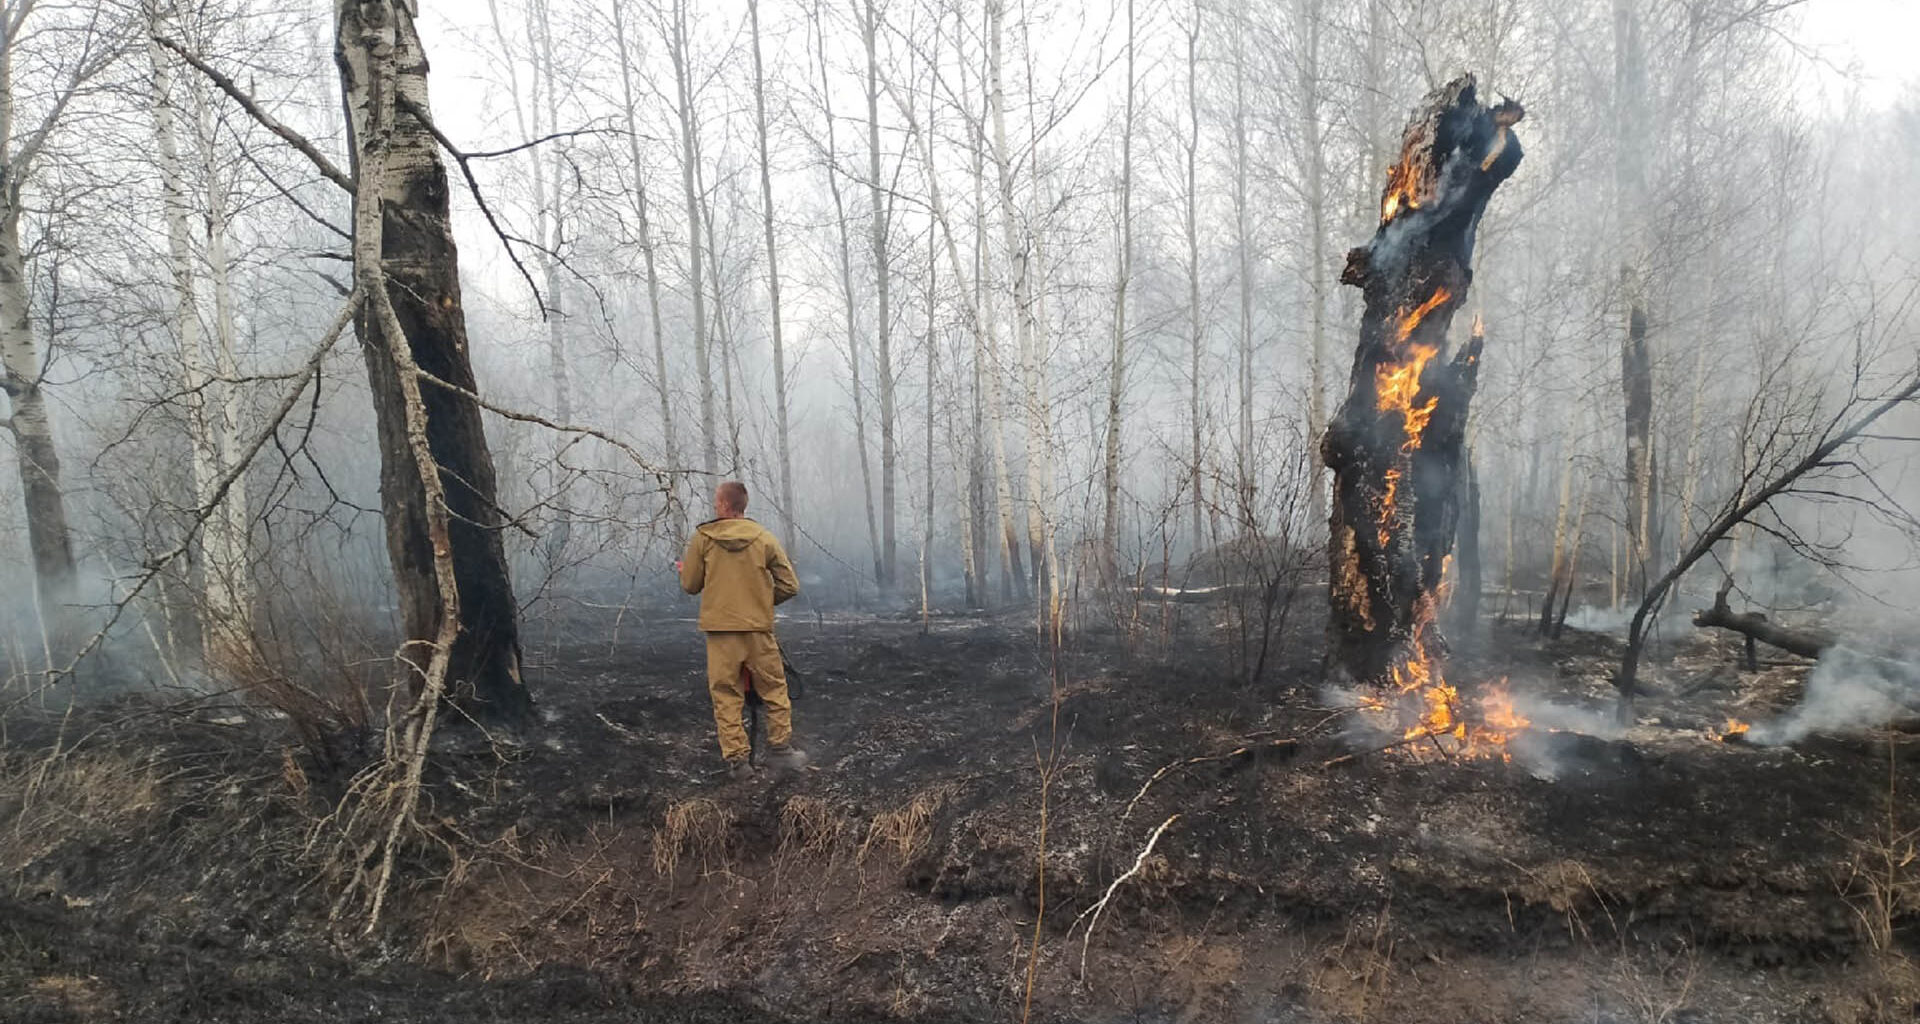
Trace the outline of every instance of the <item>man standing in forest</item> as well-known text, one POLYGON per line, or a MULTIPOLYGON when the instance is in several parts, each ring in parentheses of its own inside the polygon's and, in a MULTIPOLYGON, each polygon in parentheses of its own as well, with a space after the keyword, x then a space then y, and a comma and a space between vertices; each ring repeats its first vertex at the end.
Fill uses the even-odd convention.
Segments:
POLYGON ((798 580, 785 552, 771 532, 745 516, 749 494, 743 482, 727 481, 717 487, 714 498, 715 518, 697 527, 677 568, 684 591, 701 596, 698 626, 707 635, 707 675, 721 750, 734 780, 753 775, 749 740, 742 720, 748 687, 765 703, 771 751, 765 761, 771 766, 798 770, 806 764, 805 753, 791 746, 791 707, 782 658, 774 632, 774 606, 798 594, 798 580))

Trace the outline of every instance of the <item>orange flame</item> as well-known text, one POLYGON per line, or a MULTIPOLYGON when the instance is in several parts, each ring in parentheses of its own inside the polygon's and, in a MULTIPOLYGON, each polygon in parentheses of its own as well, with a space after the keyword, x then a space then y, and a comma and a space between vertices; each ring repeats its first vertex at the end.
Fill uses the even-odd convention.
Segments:
POLYGON ((1389 178, 1387 190, 1383 198, 1381 220, 1384 224, 1396 217, 1403 206, 1417 211, 1421 205, 1415 178, 1416 172, 1411 159, 1404 159, 1389 169, 1389 178))
POLYGON ((1398 331, 1398 341, 1405 343, 1418 326, 1432 311, 1451 298, 1451 293, 1446 287, 1437 288, 1434 294, 1419 306, 1402 317, 1398 331))
POLYGON ((1752 726, 1733 717, 1728 717, 1719 735, 1715 737, 1716 741, 1723 742, 1739 737, 1744 737, 1752 726))
MULTIPOLYGON (((1408 653, 1389 669, 1393 693, 1387 698, 1362 698, 1363 709, 1394 713, 1403 741, 1429 740, 1434 748, 1448 755, 1511 758, 1506 745, 1514 735, 1531 727, 1531 722, 1517 711, 1502 681, 1482 695, 1472 721, 1461 713, 1459 690, 1447 680, 1423 633, 1434 623, 1435 608, 1445 600, 1451 557, 1443 564, 1442 579, 1434 592, 1421 594, 1416 604, 1413 636, 1407 646, 1408 653)), ((1399 451, 1404 455, 1417 451, 1439 402, 1437 396, 1417 403, 1425 366, 1439 354, 1438 346, 1410 341, 1423 320, 1453 298, 1448 288, 1437 288, 1426 300, 1398 315, 1394 357, 1375 368, 1376 408, 1382 413, 1399 412, 1403 436, 1399 451)), ((1376 534, 1382 549, 1392 544, 1404 463, 1385 468, 1376 534)), ((1392 170, 1382 218, 1389 221, 1403 205, 1419 208, 1411 167, 1405 161, 1392 170)), ((1475 333, 1482 328, 1476 316, 1475 333)))

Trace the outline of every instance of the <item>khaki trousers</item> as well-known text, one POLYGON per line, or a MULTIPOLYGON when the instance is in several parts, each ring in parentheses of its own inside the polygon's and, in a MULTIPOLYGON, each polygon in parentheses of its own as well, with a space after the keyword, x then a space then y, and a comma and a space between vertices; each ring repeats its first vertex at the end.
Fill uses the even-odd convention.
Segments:
POLYGON ((742 681, 743 669, 752 674, 752 686, 766 706, 768 742, 777 749, 790 743, 792 729, 791 708, 780 650, 772 632, 708 632, 707 637, 707 674, 721 754, 730 762, 749 758, 750 746, 743 720, 746 693, 742 681))

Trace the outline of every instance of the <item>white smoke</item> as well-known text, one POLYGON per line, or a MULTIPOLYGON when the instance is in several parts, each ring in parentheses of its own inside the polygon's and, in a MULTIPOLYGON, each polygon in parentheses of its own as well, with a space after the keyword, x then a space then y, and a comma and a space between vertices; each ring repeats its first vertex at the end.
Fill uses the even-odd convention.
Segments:
POLYGON ((1866 731, 1920 712, 1920 664, 1877 656, 1841 645, 1827 650, 1809 674, 1801 703, 1779 719, 1753 725, 1747 736, 1749 742, 1768 745, 1792 744, 1811 734, 1848 734, 1866 731))
POLYGON ((1533 731, 1573 733, 1608 740, 1619 740, 1625 736, 1626 730, 1612 710, 1555 702, 1542 697, 1515 695, 1514 700, 1515 710, 1530 721, 1533 731))

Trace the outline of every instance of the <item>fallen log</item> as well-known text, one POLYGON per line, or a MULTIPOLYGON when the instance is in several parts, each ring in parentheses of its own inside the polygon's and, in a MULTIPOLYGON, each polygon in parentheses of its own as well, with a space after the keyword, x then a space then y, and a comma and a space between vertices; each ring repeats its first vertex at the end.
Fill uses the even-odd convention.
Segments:
POLYGON ((1235 583, 1193 587, 1181 587, 1146 585, 1132 588, 1135 597, 1140 600, 1174 603, 1207 603, 1223 601, 1246 596, 1256 596, 1265 589, 1260 583, 1235 583))
MULTIPOLYGON (((1836 642, 1834 636, 1823 631, 1795 629, 1772 622, 1763 614, 1756 612, 1733 613, 1727 600, 1731 587, 1730 583, 1719 588, 1712 608, 1695 612, 1692 621, 1696 627, 1725 629, 1747 636, 1750 645, 1754 640, 1811 659, 1816 659, 1836 642)), ((1749 653, 1749 665, 1754 663, 1749 653)))

